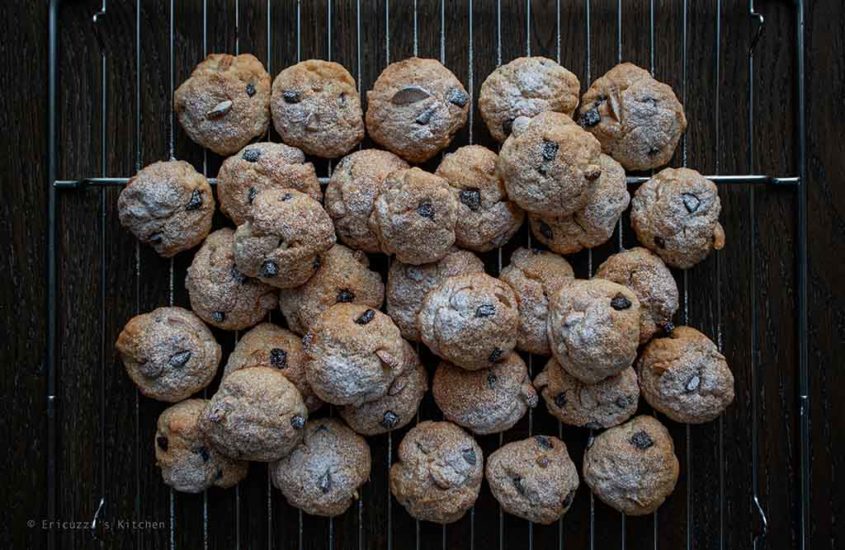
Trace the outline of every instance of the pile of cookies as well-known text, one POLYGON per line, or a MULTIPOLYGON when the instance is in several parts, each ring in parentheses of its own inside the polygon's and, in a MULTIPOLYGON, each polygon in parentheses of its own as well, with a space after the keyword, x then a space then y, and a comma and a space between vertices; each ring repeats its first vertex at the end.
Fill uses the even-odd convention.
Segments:
POLYGON ((273 80, 255 56, 212 54, 175 92, 175 114, 190 138, 226 158, 217 176, 216 199, 208 180, 185 161, 157 162, 138 171, 121 193, 118 206, 122 225, 166 258, 198 246, 185 281, 191 308, 163 307, 130 319, 115 344, 129 376, 145 396, 174 404, 160 415, 154 446, 164 482, 180 492, 233 486, 245 477, 249 462, 269 462, 273 483, 293 505, 312 515, 335 516, 347 510, 371 475, 370 449, 364 437, 385 433, 413 423, 430 378, 417 353, 420 342, 442 360, 431 377, 433 397, 445 420, 420 422, 404 436, 390 474, 390 491, 414 518, 441 523, 455 522, 474 505, 484 476, 504 511, 542 524, 556 521, 569 509, 581 478, 561 439, 545 434, 506 444, 486 458, 472 435, 510 430, 542 397, 550 413, 565 424, 597 431, 583 457, 582 479, 603 502, 629 515, 652 513, 674 489, 679 469, 670 433, 654 415, 635 416, 641 397, 657 412, 676 423, 699 423, 714 420, 734 399, 733 376, 716 345, 696 329, 672 326, 680 294, 669 267, 690 268, 724 244, 717 187, 694 170, 663 168, 629 197, 625 172, 658 169, 670 160, 687 123, 673 90, 633 64, 618 64, 582 94, 577 77, 550 59, 528 56, 499 67, 483 82, 477 108, 501 152, 472 144, 444 155, 433 173, 414 166, 442 152, 466 121, 473 100, 457 77, 436 60, 411 58, 387 66, 368 93, 366 115, 352 76, 340 64, 312 59, 285 69, 273 80), (610 256, 590 280, 578 280, 563 255, 605 243, 630 202, 633 227, 642 246, 610 256), (503 246, 526 220, 545 250, 518 248, 497 278, 485 273, 479 254, 503 246), (192 398, 216 379, 223 354, 210 328, 242 332, 210 400, 192 398), (340 159, 324 191, 306 155, 340 159), (368 253, 392 256, 386 282, 369 266, 368 253), (545 367, 532 381, 522 353, 548 357, 545 367), (211 230, 217 204, 234 226, 211 230), (262 142, 271 121, 283 143, 262 142), (366 134, 383 149, 355 149, 366 134), (278 307, 287 328, 265 321, 278 307))

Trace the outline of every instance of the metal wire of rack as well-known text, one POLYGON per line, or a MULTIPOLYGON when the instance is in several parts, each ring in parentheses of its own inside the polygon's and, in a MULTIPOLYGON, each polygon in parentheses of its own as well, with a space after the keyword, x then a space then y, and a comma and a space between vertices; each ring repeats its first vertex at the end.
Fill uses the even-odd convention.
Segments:
MULTIPOLYGON (((108 57, 99 38, 108 19, 108 0, 103 0, 93 20, 100 45, 101 125, 100 176, 58 179, 57 111, 59 27, 60 0, 50 0, 49 18, 48 143, 48 300, 47 306, 48 324, 47 375, 48 474, 47 519, 57 517, 56 459, 57 455, 57 325, 60 305, 57 298, 57 208, 63 192, 99 189, 102 242, 105 242, 107 188, 126 185, 127 176, 109 176, 107 168, 108 57)), ((774 186, 790 189, 796 196, 797 237, 795 256, 799 354, 797 360, 800 442, 800 548, 806 546, 809 512, 809 442, 807 342, 807 284, 806 155, 806 137, 804 71, 804 0, 795 1, 797 75, 797 176, 776 176, 760 174, 725 175, 718 173, 706 176, 720 186, 735 185, 748 186, 750 219, 754 220, 755 188, 774 186)), ((752 465, 752 504, 759 518, 759 529, 752 538, 754 547, 766 538, 768 527, 767 509, 758 492, 758 436, 760 421, 757 400, 759 385, 754 340, 751 353, 752 465)), ((753 26, 746 55, 749 75, 755 74, 755 50, 765 29, 765 19, 752 0, 748 0, 748 14, 753 26)), ((143 167, 141 144, 141 74, 136 69, 134 85, 135 103, 135 167, 143 167)), ((754 169, 754 79, 749 77, 747 93, 748 117, 748 166, 754 169)), ((363 80, 361 0, 355 0, 357 48, 356 78, 360 89, 363 80)), ((469 86, 470 102, 473 106, 473 40, 473 0, 467 0, 469 86)), ((718 107, 720 82, 721 0, 717 0, 715 55, 715 100, 718 107)), ((169 92, 172 99, 174 88, 174 0, 169 0, 169 92)), ((586 83, 591 82, 591 0, 584 0, 586 32, 585 55, 586 83)), ((135 68, 141 67, 141 0, 135 0, 135 68)), ((272 73, 272 39, 277 31, 272 24, 273 1, 267 0, 267 70, 272 73)), ((686 99, 688 0, 683 0, 683 103, 686 99)), ((496 66, 502 65, 502 0, 496 0, 496 66)), ((650 70, 655 73, 655 0, 649 0, 650 70)), ((384 44, 386 62, 391 62, 390 0, 382 0, 386 30, 384 44)), ((446 34, 445 0, 440 0, 439 26, 440 60, 445 62, 446 34)), ((618 61, 624 59, 622 38, 623 2, 617 0, 616 27, 618 61)), ((171 108, 166 124, 168 156, 175 159, 174 115, 171 108)), ((531 0, 525 0, 525 55, 531 55, 531 0)), ((685 323, 689 320, 690 293, 686 270, 683 274, 682 317, 685 323)), ((141 281, 140 246, 136 244, 135 255, 136 313, 140 313, 139 292, 141 281)), ((175 549, 175 531, 179 529, 174 514, 174 493, 170 491, 169 543, 175 549)), ((724 478, 720 475, 720 540, 723 546, 726 523, 724 504, 724 478)), ((302 60, 300 0, 296 1, 296 60, 302 60)), ((325 30, 330 60, 333 43, 331 11, 333 0, 328 0, 325 30)), ((419 22, 417 0, 413 0, 413 52, 418 55, 419 22)), ((556 0, 556 54, 561 59, 561 0, 556 0)), ((203 0, 202 53, 208 53, 207 0, 203 0)), ((386 546, 393 549, 391 504, 387 494, 386 546)), ((590 548, 594 547, 596 526, 595 501, 590 494, 590 548)), ((368 503, 359 498, 357 506, 358 524, 358 548, 364 548, 361 514, 368 503)), ((268 530, 272 532, 274 496, 267 476, 268 530)), ((208 497, 203 494, 203 520, 204 548, 208 545, 208 497)), ((239 53, 238 22, 241 9, 239 0, 234 0, 235 53, 239 53)), ((107 504, 103 495, 92 519, 92 531, 96 532, 101 512, 107 504)), ((691 433, 687 425, 685 447, 688 468, 692 464, 691 433)), ((722 349, 722 310, 717 312, 717 346, 722 349)), ((104 330, 101 336, 101 369, 105 369, 107 344, 104 330)), ((174 260, 170 260, 169 304, 173 305, 174 260)), ((721 418, 719 422, 719 461, 725 469, 721 418)), ((477 528, 473 509, 469 546, 474 549, 477 528)), ((303 548, 303 514, 299 512, 298 545, 303 548)), ((647 180, 647 176, 628 176, 628 185, 635 186, 647 180)), ((237 548, 241 548, 239 503, 236 512, 237 548)), ((135 395, 135 432, 139 431, 139 395, 135 395)), ((617 228, 618 248, 623 249, 623 220, 617 228)), ((473 109, 469 109, 469 143, 473 142, 473 109)), ((558 523, 559 547, 564 548, 563 519, 558 523)), ((658 512, 653 517, 655 548, 659 532, 658 512)), ((527 548, 534 548, 533 527, 529 522, 527 548)), ((334 547, 334 532, 331 520, 327 534, 329 547, 334 547)), ((687 164, 686 137, 680 147, 683 166, 687 164)), ((621 516, 622 549, 626 544, 625 515, 621 516)), ((693 547, 692 529, 686 528, 686 548, 693 547)), ((715 110, 716 143, 719 143, 719 107, 715 110)), ((105 288, 101 288, 102 321, 105 325, 105 288)), ((48 548, 56 548, 55 532, 48 532, 48 548)), ((416 521, 416 548, 421 544, 420 523, 416 521)), ((393 442, 388 434, 388 464, 392 459, 393 442)), ((693 480, 691 467, 686 497, 689 502, 693 480)), ((592 276, 592 251, 588 251, 588 275, 592 276)), ((105 244, 101 249, 103 271, 107 265, 105 244)), ((501 549, 502 514, 500 509, 498 530, 501 549)), ((329 162, 326 177, 319 177, 324 186, 332 170, 329 162)), ((446 525, 442 531, 442 548, 446 549, 446 525)), ((207 155, 203 151, 203 173, 207 172, 207 155)), ((753 249, 756 232, 752 230, 748 236, 753 249)), ((532 413, 528 415, 529 434, 533 432, 532 413)), ((497 267, 502 268, 502 252, 499 248, 497 267)), ((757 336, 755 315, 752 336, 757 336)), ((144 453, 139 440, 135 450, 144 453)), ((532 357, 528 357, 529 369, 533 369, 532 357)), ((526 245, 532 246, 529 231, 526 245)), ((757 272, 752 258, 752 272, 757 272)))

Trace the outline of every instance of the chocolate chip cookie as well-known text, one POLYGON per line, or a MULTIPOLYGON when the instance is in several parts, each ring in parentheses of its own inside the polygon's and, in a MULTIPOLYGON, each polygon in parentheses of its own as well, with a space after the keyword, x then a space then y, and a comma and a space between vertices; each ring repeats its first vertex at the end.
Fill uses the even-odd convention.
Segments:
POLYGON ((628 287, 600 279, 574 281, 554 297, 550 303, 548 317, 548 333, 552 353, 565 371, 585 383, 594 384, 631 366, 636 358, 639 335, 640 304, 636 296, 628 287))
POLYGON ((182 400, 206 387, 215 376, 221 357, 221 349, 211 332, 196 315, 185 309, 177 307, 163 307, 134 317, 127 323, 119 335, 115 347, 130 377, 143 395, 162 401, 174 403, 182 400))
POLYGON ((176 89, 174 96, 174 109, 181 126, 193 141, 221 155, 230 155, 241 149, 253 139, 266 133, 270 119, 270 104, 271 78, 260 61, 250 53, 234 56, 227 54, 211 54, 196 67, 189 78, 176 89))
POLYGON ((409 164, 391 152, 374 149, 368 149, 350 153, 340 161, 332 174, 325 192, 325 207, 334 222, 339 239, 351 248, 373 253, 381 251, 377 236, 368 224, 376 199, 388 174, 396 170, 409 168, 409 164))
POLYGON ((316 272, 320 265, 320 255, 335 244, 335 234, 331 220, 320 204, 309 196, 292 189, 269 189, 259 193, 255 198, 246 223, 238 227, 235 233, 234 255, 237 268, 247 276, 256 277, 267 284, 279 288, 292 288, 302 285, 316 272))
POLYGON ((474 439, 459 427, 449 422, 423 421, 410 430, 403 439, 398 449, 398 459, 392 466, 390 472, 390 488, 393 495, 411 516, 421 520, 444 524, 456 522, 474 505, 479 493, 483 475, 483 455, 481 449, 474 439))
POLYGON ((339 157, 349 151, 364 138, 364 127, 360 99, 355 81, 349 72, 340 64, 329 61, 310 59, 296 64, 281 71, 273 81, 272 96, 270 104, 274 127, 285 143, 299 148, 309 154, 327 158, 339 157))
POLYGON ((445 179, 416 168, 393 171, 384 181, 382 190, 376 199, 369 223, 380 243, 381 250, 388 254, 394 254, 402 263, 422 264, 436 261, 443 257, 456 240, 455 229, 457 219, 458 201, 445 179))
POLYGON ((336 244, 321 256, 320 266, 315 274, 303 285, 294 289, 282 289, 279 295, 279 305, 290 329, 299 334, 304 334, 323 311, 336 303, 358 303, 379 310, 384 300, 384 286, 378 273, 369 269, 369 262, 366 254, 360 251, 354 251, 342 245, 336 244))
POLYGON ((517 353, 511 353, 504 359, 488 368, 469 371, 444 361, 439 364, 433 379, 433 392, 435 401, 443 413, 445 418, 478 434, 486 434, 502 432, 510 428, 522 418, 528 409, 537 406, 538 397, 529 377, 527 367, 517 353))
POLYGON ((367 93, 368 105, 366 116, 366 125, 369 136, 376 142, 410 162, 421 163, 431 158, 450 143, 453 137, 466 122, 470 105, 470 97, 461 83, 453 73, 436 60, 412 57, 389 65, 379 76, 372 89, 367 93))
POLYGON ((690 327, 682 326, 674 329, 668 336, 652 340, 646 347, 637 364, 641 389, 646 401, 653 407, 677 422, 695 424, 707 422, 716 419, 734 399, 734 379, 725 358, 710 339, 700 332, 690 327))
POLYGON ((432 352, 462 368, 475 370, 489 367, 505 358, 516 345, 519 316, 515 295, 506 283, 483 273, 472 273, 447 278, 442 284, 427 294, 418 316, 418 324, 422 340, 432 352))
POLYGON ((281 143, 264 142, 250 144, 236 154, 226 159, 220 168, 217 178, 217 196, 220 203, 220 210, 237 225, 245 223, 255 197, 259 192, 268 189, 293 189, 305 193, 318 202, 322 201, 322 193, 313 164, 305 161, 305 154, 300 150, 281 143))
POLYGON ((518 230, 524 219, 524 212, 514 203, 508 199, 504 185, 496 169, 497 155, 488 149, 478 145, 469 145, 460 148, 444 157, 434 174, 446 180, 458 200, 458 212, 455 230, 457 246, 478 252, 485 252, 504 245, 518 230))
POLYGON ((577 469, 569 456, 565 443, 554 436, 538 435, 524 440, 508 443, 491 454, 487 462, 485 474, 492 493, 504 511, 532 522, 547 525, 554 523, 564 515, 571 505, 579 484, 577 469))
POLYGON ((634 415, 637 409, 640 392, 635 371, 630 367, 625 369, 594 384, 585 384, 565 371, 555 358, 550 358, 543 371, 535 377, 534 385, 544 398, 548 411, 562 422, 569 425, 593 429, 606 428, 620 424, 634 415))
POLYGON ((191 493, 199 493, 213 486, 224 488, 232 487, 245 478, 248 470, 248 462, 233 460, 226 457, 217 452, 206 443, 198 425, 199 419, 207 404, 207 400, 197 399, 188 399, 165 409, 158 418, 155 445, 156 465, 160 468, 164 483, 177 491, 191 493))
POLYGON ((596 436, 585 452, 583 466, 584 480, 598 498, 611 507, 627 515, 639 516, 653 513, 674 490, 679 474, 679 464, 674 452, 674 444, 668 431, 656 418, 649 416, 638 416, 626 423, 612 428, 596 436))
POLYGON ((451 247, 444 257, 435 262, 421 265, 406 264, 399 261, 392 262, 389 269, 386 290, 387 311, 401 331, 404 338, 414 341, 420 341, 420 335, 417 323, 417 316, 427 293, 437 287, 446 279, 452 276, 471 273, 484 273, 484 263, 471 252, 451 247))
POLYGON ((200 418, 200 427, 209 443, 217 450, 230 458, 261 462, 275 461, 286 455, 302 440, 303 430, 308 416, 307 409, 298 390, 278 369, 266 367, 252 367, 236 370, 224 377, 200 418))
POLYGON ((118 213, 121 224, 131 232, 140 241, 153 247, 158 254, 164 257, 171 257, 180 252, 191 249, 203 241, 210 232, 215 205, 210 185, 205 177, 184 161, 155 162, 145 167, 129 180, 118 197, 118 213))
POLYGON ((636 247, 610 256, 596 271, 596 277, 612 281, 627 287, 633 291, 640 303, 640 344, 648 341, 660 330, 671 329, 672 319, 679 306, 679 293, 676 281, 670 271, 659 257, 645 248, 636 247))
POLYGON ((520 119, 515 124, 511 135, 502 146, 498 160, 498 171, 503 179, 510 199, 530 213, 551 216, 563 216, 571 214, 583 207, 589 195, 588 191, 602 174, 600 158, 601 146, 595 138, 576 124, 565 114, 554 112, 544 112, 528 120, 520 119))
POLYGON ((583 96, 578 118, 579 124, 592 133, 601 142, 603 151, 619 161, 626 170, 643 171, 660 167, 669 162, 687 125, 683 107, 678 100, 671 87, 654 79, 649 72, 630 63, 623 63, 616 66, 594 82, 583 96))
POLYGON ((547 355, 551 354, 547 332, 547 317, 549 300, 575 277, 570 265, 564 258, 552 253, 535 249, 520 248, 512 253, 510 264, 503 269, 499 278, 510 286, 516 297, 519 316, 519 325, 517 337, 517 349, 534 354, 547 355))
POLYGON ((670 266, 683 269, 691 267, 703 260, 713 249, 721 250, 725 243, 725 233, 718 220, 721 209, 717 186, 694 170, 683 168, 667 168, 655 175, 637 190, 632 201, 631 223, 639 241, 662 258, 670 266))
POLYGON ((195 256, 187 272, 185 286, 188 292, 192 310, 207 323, 225 330, 241 330, 252 326, 261 321, 277 304, 276 289, 257 280, 248 278, 237 269, 234 259, 234 230, 227 228, 223 228, 210 234, 195 256))
POLYGON ((487 77, 481 86, 478 103, 480 113, 494 139, 502 143, 510 135, 514 120, 520 117, 533 117, 545 111, 553 111, 572 116, 578 104, 580 92, 580 82, 576 76, 553 60, 543 57, 519 57, 497 68, 487 77))
POLYGON ((359 498, 358 489, 369 480, 371 464, 370 448, 364 439, 341 422, 331 418, 308 420, 305 426, 303 440, 289 454, 270 466, 270 473, 273 485, 282 492, 289 504, 311 515, 333 517, 344 513, 355 499, 359 498))

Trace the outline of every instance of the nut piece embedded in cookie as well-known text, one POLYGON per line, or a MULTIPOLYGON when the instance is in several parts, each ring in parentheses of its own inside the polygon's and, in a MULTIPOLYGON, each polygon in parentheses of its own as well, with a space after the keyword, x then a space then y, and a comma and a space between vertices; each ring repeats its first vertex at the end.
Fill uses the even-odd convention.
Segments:
POLYGON ((191 249, 203 241, 211 230, 215 202, 208 180, 188 163, 183 161, 155 162, 145 167, 129 180, 118 197, 118 213, 121 225, 128 229, 140 241, 153 247, 158 254, 164 257, 171 257, 180 252, 191 249))
POLYGON ((734 379, 725 359, 712 341, 700 332, 690 327, 682 326, 674 329, 668 336, 652 340, 646 347, 637 364, 641 390, 646 401, 653 407, 677 422, 694 424, 707 422, 716 419, 734 399, 734 379))
POLYGON ((270 473, 273 485, 282 492, 289 504, 302 510, 307 514, 330 517, 338 516, 347 510, 354 500, 359 499, 359 490, 369 478, 371 466, 371 456, 369 447, 365 440, 338 420, 327 418, 308 420, 305 426, 303 440, 289 454, 270 466, 270 473))
POLYGON ((115 347, 131 379, 144 395, 161 401, 178 402, 205 388, 215 376, 221 357, 221 349, 210 331, 195 314, 185 309, 177 307, 164 307, 134 317, 127 323, 118 337, 115 347))
POLYGON ((576 280, 556 294, 550 302, 548 317, 548 333, 552 353, 565 371, 583 382, 592 384, 618 373, 631 366, 636 358, 639 335, 640 305, 636 296, 629 288, 601 279, 576 280))
POLYGON ((670 266, 682 269, 690 268, 706 258, 712 249, 721 250, 725 243, 725 233, 718 220, 721 209, 720 201, 716 185, 702 176, 697 171, 685 168, 667 168, 655 175, 637 190, 632 201, 631 223, 639 241, 659 256, 670 266))
POLYGON ((506 512, 533 522, 548 525, 560 519, 567 511, 571 505, 579 484, 577 469, 569 456, 565 443, 554 436, 537 435, 527 439, 508 443, 491 454, 486 465, 486 478, 494 497, 506 512))
POLYGON ((571 214, 583 207, 589 196, 588 192, 602 173, 600 144, 592 135, 582 129, 564 114, 555 112, 544 112, 530 119, 518 119, 512 134, 504 143, 498 158, 498 171, 504 181, 509 198, 530 213, 551 216, 563 216, 571 214))
POLYGON ((519 318, 515 294, 506 283, 483 273, 473 273, 448 278, 438 287, 427 294, 418 316, 418 323, 422 340, 434 353, 460 367, 470 370, 475 370, 489 367, 505 358, 516 345, 519 318))
POLYGON ((256 196, 246 223, 238 227, 235 233, 234 253, 236 265, 241 272, 251 277, 256 277, 265 283, 278 288, 293 288, 303 284, 318 270, 320 263, 320 255, 335 244, 334 229, 330 218, 318 202, 306 195, 292 189, 267 189, 256 196))
POLYGON ((470 105, 470 97, 461 83, 453 73, 436 60, 413 57, 389 65, 380 75, 367 95, 368 105, 366 116, 367 132, 374 141, 408 161, 419 163, 428 160, 450 143, 453 137, 466 122, 470 105))
POLYGON ((263 462, 275 461, 289 453, 301 440, 308 413, 299 391, 278 369, 266 367, 253 367, 236 370, 224 377, 217 392, 210 400, 200 419, 200 426, 206 438, 214 448, 225 455, 236 459, 263 462))
POLYGON ((381 250, 388 254, 395 254, 397 259, 403 263, 422 264, 437 261, 446 254, 455 241, 455 228, 457 219, 458 201, 445 179, 416 168, 393 171, 385 180, 382 190, 376 199, 369 223, 379 240, 381 250))
POLYGON ((668 430, 654 416, 638 416, 624 424, 609 429, 596 436, 584 454, 583 471, 584 480, 598 498, 611 507, 628 515, 637 516, 649 514, 655 511, 674 490, 679 474, 679 465, 674 450, 674 445, 668 430))
POLYGON ((623 63, 614 67, 593 83, 582 99, 577 121, 601 142, 603 151, 619 162, 628 170, 643 171, 660 167, 669 162, 687 125, 683 107, 675 95, 671 87, 654 79, 647 71, 630 63, 623 63))
POLYGON ((189 493, 199 493, 213 486, 224 488, 232 487, 245 478, 248 470, 248 462, 232 460, 219 453, 206 442, 198 426, 199 419, 207 404, 207 400, 197 399, 188 399, 165 409, 158 418, 154 445, 155 449, 156 465, 160 468, 164 483, 177 491, 189 493))
POLYGON ((578 104, 580 91, 580 82, 574 74, 551 59, 537 56, 517 58, 495 69, 485 80, 480 89, 478 105, 481 116, 494 139, 502 143, 511 133, 514 120, 520 117, 534 117, 542 112, 553 111, 572 116, 578 104))
POLYGON ((443 524, 453 523, 462 517, 474 504, 478 496, 482 480, 484 459, 481 448, 472 437, 459 427, 449 422, 423 421, 410 430, 403 439, 398 448, 398 459, 392 466, 390 472, 390 488, 393 495, 413 518, 443 524))
POLYGON ((266 133, 270 118, 270 98, 271 78, 257 58, 250 54, 234 56, 227 54, 211 54, 196 67, 189 78, 176 89, 174 96, 174 110, 183 129, 193 141, 221 155, 231 155, 242 148, 253 139, 266 133))
POLYGON ((349 72, 340 64, 329 61, 311 59, 296 64, 281 71, 273 81, 272 90, 271 109, 274 127, 285 143, 300 148, 308 154, 329 158, 339 157, 349 151, 364 138, 364 126, 361 104, 355 81, 349 72))
POLYGON ((497 155, 485 147, 474 145, 468 145, 460 148, 444 157, 434 174, 446 180, 458 200, 458 213, 455 231, 457 246, 478 252, 485 252, 504 245, 516 232, 524 220, 524 212, 514 203, 508 199, 505 188, 496 168, 497 155))

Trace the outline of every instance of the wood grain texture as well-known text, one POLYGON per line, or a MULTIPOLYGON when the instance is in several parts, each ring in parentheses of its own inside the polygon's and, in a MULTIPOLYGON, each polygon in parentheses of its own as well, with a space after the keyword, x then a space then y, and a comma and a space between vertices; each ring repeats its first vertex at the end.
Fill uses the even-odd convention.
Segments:
MULTIPOLYGON (((91 521, 100 506, 101 545, 86 530, 56 529, 59 548, 529 548, 750 548, 763 528, 753 499, 756 494, 768 521, 768 536, 757 539, 758 548, 795 548, 801 537, 797 293, 797 193, 796 189, 728 184, 720 188, 728 247, 677 277, 685 303, 675 321, 697 327, 720 345, 736 376, 737 400, 719 421, 689 428, 667 421, 683 471, 675 492, 654 516, 626 518, 591 497, 583 482, 568 516, 553 526, 535 526, 501 512, 485 484, 473 512, 446 528, 413 520, 388 494, 388 469, 406 429, 370 439, 374 470, 358 504, 333 521, 300 514, 270 485, 266 465, 255 464, 239 488, 196 495, 173 494, 161 481, 151 448, 157 416, 166 406, 139 396, 114 354, 114 340, 131 315, 169 304, 188 306, 183 279, 192 254, 164 261, 121 228, 116 215, 117 188, 59 192, 58 239, 58 520, 91 521), (117 520, 162 521, 163 528, 119 529, 117 520)), ((222 159, 195 146, 171 119, 171 80, 177 87, 207 51, 251 52, 274 73, 302 58, 330 58, 345 65, 366 92, 387 63, 413 55, 443 59, 476 99, 483 80, 498 64, 529 53, 558 59, 579 77, 583 88, 622 58, 651 69, 683 98, 690 126, 672 164, 690 166, 708 174, 764 173, 781 176, 798 174, 795 14, 792 2, 760 1, 767 25, 750 64, 748 50, 753 29, 746 2, 723 0, 562 0, 558 1, 406 0, 238 0, 109 0, 107 14, 96 26, 90 17, 101 8, 98 0, 63 2, 59 20, 59 178, 131 175, 139 166, 174 155, 213 177, 222 159)), ((4 90, 0 120, 4 123, 0 238, 3 248, 2 330, 3 396, 0 426, 9 441, 3 457, 4 504, 9 513, 0 537, 3 548, 44 548, 46 531, 25 522, 46 519, 46 219, 47 11, 45 2, 0 4, 0 15, 7 24, 2 46, 4 90), (20 81, 39 83, 24 93, 20 81)), ((843 426, 845 394, 845 299, 842 292, 845 194, 838 183, 845 168, 841 143, 845 81, 845 6, 834 0, 807 1, 807 185, 809 218, 810 516, 807 539, 810 548, 839 548, 843 542, 843 426)), ((541 405, 501 438, 505 443, 539 433, 561 435, 579 469, 590 432, 559 425, 541 405)), ((626 218, 620 231, 605 245, 569 257, 579 277, 588 277, 608 255, 637 243, 626 218)), ((497 148, 476 111, 449 149, 471 143, 497 148)), ((483 255, 493 275, 530 236, 524 229, 501 251, 483 255)), ((421 408, 420 419, 442 418, 429 395, 421 408)), ((235 345, 237 334, 214 331, 226 354, 235 345)), ((486 456, 500 445, 499 435, 478 437, 486 456)), ((422 348, 422 360, 432 373, 438 360, 422 348)), ((329 175, 333 164, 315 160, 319 175, 329 175)), ((534 375, 542 369, 543 358, 527 357, 534 375)), ((385 272, 386 260, 375 256, 373 265, 385 272)), ((228 223, 218 214, 215 227, 228 223)))

